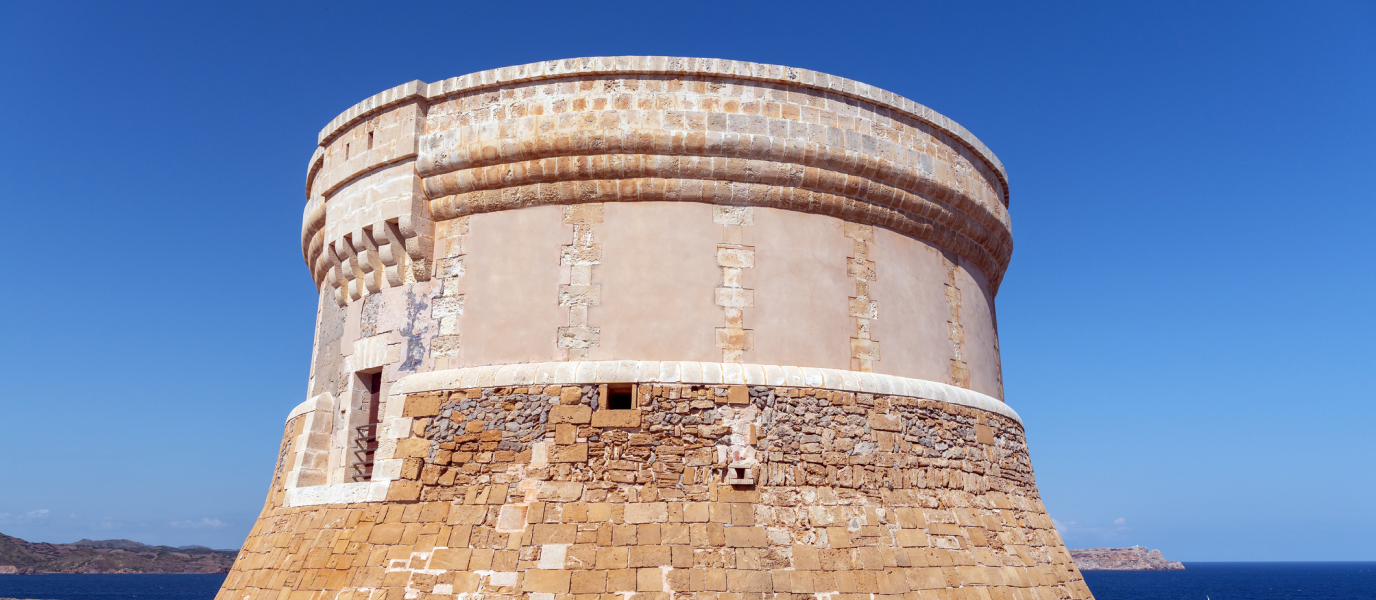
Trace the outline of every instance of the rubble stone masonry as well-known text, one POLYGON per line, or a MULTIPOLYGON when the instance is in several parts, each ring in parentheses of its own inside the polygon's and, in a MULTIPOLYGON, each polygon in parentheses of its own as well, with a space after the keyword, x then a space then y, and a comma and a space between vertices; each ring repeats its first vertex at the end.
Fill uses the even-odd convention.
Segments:
POLYGON ((1091 597, 1039 500, 1020 418, 1004 401, 993 299, 1012 253, 1006 177, 999 161, 968 131, 928 108, 872 86, 803 69, 708 59, 615 56, 551 61, 396 87, 348 109, 322 131, 308 170, 301 248, 321 297, 307 400, 290 412, 267 502, 218 600, 791 600, 1062 599, 1091 597))

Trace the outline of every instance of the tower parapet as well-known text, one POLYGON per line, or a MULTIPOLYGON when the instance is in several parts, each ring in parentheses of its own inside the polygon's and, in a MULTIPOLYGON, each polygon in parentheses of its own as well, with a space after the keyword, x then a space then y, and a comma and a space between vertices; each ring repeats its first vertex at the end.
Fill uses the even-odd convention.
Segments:
POLYGON ((996 157, 966 129, 919 104, 859 82, 790 67, 694 58, 612 57, 551 61, 396 87, 348 109, 322 130, 309 169, 301 246, 320 296, 308 400, 291 412, 268 501, 222 591, 223 599, 295 592, 355 598, 494 596, 554 600, 594 600, 593 595, 695 596, 693 600, 856 594, 1088 598, 1089 594, 1039 501, 1019 417, 1004 403, 994 300, 1012 251, 1006 174, 996 157))

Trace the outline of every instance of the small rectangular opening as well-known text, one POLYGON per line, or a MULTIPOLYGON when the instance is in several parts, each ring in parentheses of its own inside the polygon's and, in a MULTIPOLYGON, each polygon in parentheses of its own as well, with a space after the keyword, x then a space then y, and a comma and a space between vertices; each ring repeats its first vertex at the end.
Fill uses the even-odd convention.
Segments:
POLYGON ((346 161, 350 158, 350 144, 346 143, 345 146, 345 155, 344 157, 346 161))
POLYGON ((612 410, 628 410, 634 408, 634 386, 630 384, 612 384, 608 386, 608 392, 607 409, 612 410))
POLYGON ((369 131, 367 135, 367 149, 370 150, 373 148, 374 140, 374 132, 369 131))
POLYGON ((366 393, 365 406, 361 407, 367 415, 367 423, 355 428, 353 454, 354 458, 353 477, 354 481, 366 481, 371 479, 376 452, 378 448, 378 432, 381 398, 380 392, 382 379, 381 371, 374 372, 360 372, 356 374, 366 393))
POLYGON ((368 405, 369 403, 368 422, 370 424, 379 422, 380 392, 382 374, 380 371, 365 375, 367 379, 368 405))

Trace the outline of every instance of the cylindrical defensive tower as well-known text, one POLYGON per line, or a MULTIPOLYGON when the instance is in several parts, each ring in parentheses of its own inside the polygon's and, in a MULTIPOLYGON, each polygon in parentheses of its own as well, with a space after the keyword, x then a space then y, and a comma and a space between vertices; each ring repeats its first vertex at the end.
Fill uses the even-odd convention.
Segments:
POLYGON ((308 169, 301 245, 321 298, 307 400, 290 413, 268 501, 219 597, 292 599, 515 598, 542 600, 775 600, 827 599, 1090 598, 1039 499, 1018 415, 1003 403, 994 297, 1011 255, 1007 183, 1000 161, 967 130, 922 105, 862 83, 802 69, 711 59, 616 56, 550 61, 395 87, 346 110, 323 130, 308 169))

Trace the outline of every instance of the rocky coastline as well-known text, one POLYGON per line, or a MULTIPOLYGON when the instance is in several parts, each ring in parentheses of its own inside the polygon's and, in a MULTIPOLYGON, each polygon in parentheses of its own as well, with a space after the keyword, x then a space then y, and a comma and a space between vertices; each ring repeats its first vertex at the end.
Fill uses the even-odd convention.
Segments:
POLYGON ((1105 548, 1069 549, 1072 559, 1081 571, 1139 571, 1184 570, 1183 564, 1177 561, 1167 561, 1159 550, 1150 549, 1140 546, 1125 548, 1105 548))

